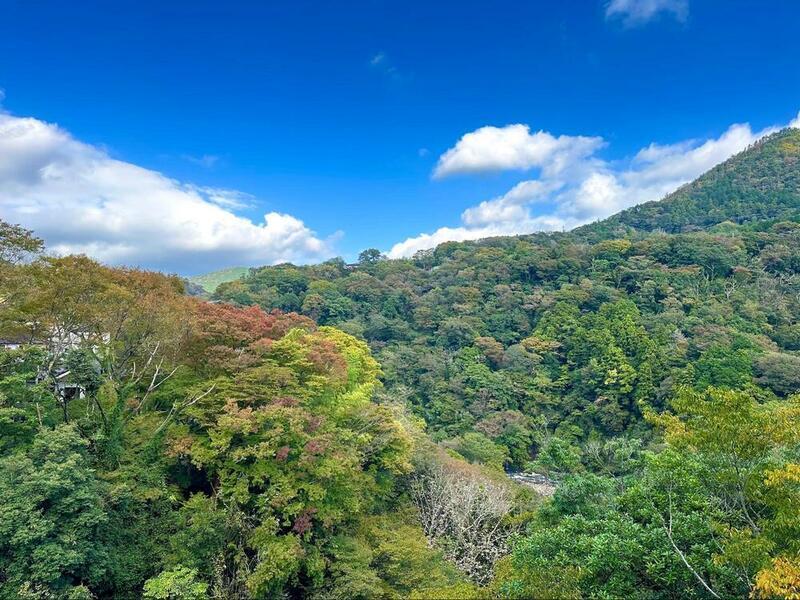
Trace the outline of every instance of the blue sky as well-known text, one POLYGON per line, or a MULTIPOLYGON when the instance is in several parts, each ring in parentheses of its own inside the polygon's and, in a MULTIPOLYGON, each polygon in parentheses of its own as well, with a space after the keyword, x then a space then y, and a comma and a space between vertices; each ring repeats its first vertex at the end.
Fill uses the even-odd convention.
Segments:
POLYGON ((150 2, 80 3, 0 1, 0 87, 5 92, 0 117, 0 216, 37 229, 55 251, 82 251, 109 262, 133 264, 191 273, 236 264, 318 260, 334 254, 352 258, 364 247, 377 247, 397 257, 447 239, 570 227, 665 193, 774 128, 791 123, 800 108, 800 4, 784 1, 631 0, 554 2, 491 1, 427 2, 150 2))

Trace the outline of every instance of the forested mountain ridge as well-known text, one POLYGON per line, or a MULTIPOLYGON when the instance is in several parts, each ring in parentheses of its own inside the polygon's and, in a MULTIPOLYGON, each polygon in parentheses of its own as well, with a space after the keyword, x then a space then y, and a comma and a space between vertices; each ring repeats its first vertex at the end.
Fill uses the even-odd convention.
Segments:
MULTIPOLYGON (((244 279, 220 285, 215 297, 239 303, 301 312, 322 323, 336 325, 368 341, 384 367, 387 390, 402 395, 428 423, 435 438, 461 444, 461 435, 492 431, 495 442, 502 437, 497 419, 514 421, 526 434, 516 441, 503 442, 517 468, 527 463, 534 429, 529 418, 546 419, 550 427, 575 426, 579 438, 597 432, 607 436, 640 426, 642 402, 659 408, 682 381, 720 382, 727 376, 708 370, 713 363, 741 360, 740 382, 766 381, 777 368, 766 357, 800 366, 798 311, 800 228, 792 218, 798 217, 800 130, 788 129, 768 137, 663 200, 570 233, 541 234, 445 244, 407 260, 383 260, 376 251, 364 252, 356 268, 335 260, 308 268, 284 265, 254 269, 244 279), (673 234, 664 233, 665 228, 696 230, 673 234), (616 376, 607 375, 616 364, 616 376)), ((796 381, 767 385, 771 394, 792 391, 796 381)))
MULTIPOLYGON (((761 139, 745 150, 716 166, 692 182, 685 185, 661 199, 640 204, 600 221, 576 228, 568 234, 591 241, 625 234, 626 230, 632 229, 643 232, 659 230, 669 233, 677 233, 708 228, 727 220, 739 224, 772 221, 799 221, 800 215, 800 128, 786 128, 761 139)), ((247 268, 235 267, 188 278, 199 285, 212 294, 220 284, 238 279, 247 274, 247 268)))
POLYGON ((787 128, 762 138, 748 148, 662 199, 637 205, 600 222, 580 227, 573 232, 577 235, 609 234, 626 226, 641 231, 661 230, 671 234, 707 228, 726 221, 742 224, 769 221, 797 221, 800 216, 800 128, 787 128))

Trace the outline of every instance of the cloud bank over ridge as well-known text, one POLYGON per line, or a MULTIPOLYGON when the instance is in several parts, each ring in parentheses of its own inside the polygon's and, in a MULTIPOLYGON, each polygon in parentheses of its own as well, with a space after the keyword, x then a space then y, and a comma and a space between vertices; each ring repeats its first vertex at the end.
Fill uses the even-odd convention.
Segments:
MULTIPOLYGON (((462 211, 460 226, 442 228, 407 239, 394 245, 387 254, 393 258, 408 256, 446 241, 463 241, 503 235, 514 235, 542 231, 567 230, 611 215, 630 206, 661 198, 778 128, 770 127, 756 132, 746 123, 731 125, 720 137, 703 140, 690 140, 668 145, 650 144, 625 161, 606 161, 596 156, 596 152, 607 145, 600 137, 554 135, 544 131, 532 133, 528 125, 514 124, 503 127, 483 127, 466 134, 441 156, 433 172, 434 178, 494 171, 537 170, 537 177, 521 181, 507 192, 462 211)), ((800 114, 788 125, 800 127, 800 114)))
POLYGON ((289 214, 268 211, 259 224, 233 212, 248 205, 251 196, 237 191, 196 186, 171 179, 158 172, 113 158, 105 150, 79 141, 58 126, 33 118, 22 118, 0 111, 0 217, 34 230, 55 254, 82 253, 111 264, 139 265, 182 272, 200 271, 238 264, 252 265, 288 261, 305 262, 323 259, 332 255, 331 240, 321 239, 299 219, 289 214))

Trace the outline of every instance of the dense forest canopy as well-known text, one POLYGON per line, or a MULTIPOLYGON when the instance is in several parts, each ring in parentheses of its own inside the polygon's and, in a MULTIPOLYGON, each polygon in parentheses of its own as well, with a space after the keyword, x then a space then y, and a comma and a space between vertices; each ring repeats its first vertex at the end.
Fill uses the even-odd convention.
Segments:
POLYGON ((406 260, 386 260, 377 250, 364 251, 354 266, 339 259, 312 266, 281 265, 259 268, 216 287, 211 303, 191 295, 179 278, 129 269, 111 269, 81 256, 47 257, 34 234, 3 222, 0 230, 0 477, 0 598, 45 598, 547 598, 800 597, 800 130, 785 130, 767 138, 659 202, 644 204, 576 231, 444 244, 406 260), (505 474, 520 471, 539 473, 547 491, 519 486, 505 474))
POLYGON ((507 464, 521 469, 538 451, 532 438, 557 432, 566 441, 631 433, 648 436, 642 417, 645 406, 662 410, 679 386, 752 386, 764 397, 784 398, 798 388, 793 365, 799 364, 800 332, 797 319, 800 297, 800 177, 795 163, 800 153, 800 131, 791 129, 773 135, 660 202, 643 205, 568 234, 545 234, 441 245, 407 260, 384 260, 374 253, 364 253, 356 266, 337 261, 306 267, 284 265, 252 269, 247 277, 220 285, 214 297, 244 305, 300 312, 323 324, 333 325, 368 341, 383 367, 387 389, 394 397, 401 397, 426 421, 434 438, 459 446, 465 434, 487 437, 508 453, 507 464))

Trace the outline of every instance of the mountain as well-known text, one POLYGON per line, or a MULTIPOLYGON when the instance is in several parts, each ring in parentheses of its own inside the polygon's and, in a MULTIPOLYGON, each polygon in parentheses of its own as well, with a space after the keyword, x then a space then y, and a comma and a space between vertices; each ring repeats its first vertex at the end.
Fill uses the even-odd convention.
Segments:
MULTIPOLYGON (((795 557, 798 549, 779 540, 797 539, 797 491, 791 492, 791 509, 776 507, 771 490, 749 488, 750 482, 769 480, 765 472, 773 456, 795 456, 800 443, 800 234, 798 171, 800 131, 785 130, 766 138, 658 202, 645 204, 569 233, 545 233, 444 244, 405 260, 368 259, 353 267, 340 259, 308 266, 283 265, 253 269, 242 279, 219 285, 216 299, 296 312, 366 340, 381 366, 383 387, 376 397, 380 404, 403 407, 425 423, 425 431, 440 448, 485 468, 534 471, 558 483, 558 488, 512 552, 511 563, 497 563, 497 589, 487 597, 708 597, 748 597, 756 580, 775 597, 788 596, 773 584, 779 565, 756 550, 766 546, 795 557), (669 526, 676 514, 680 523, 696 523, 674 541, 669 526), (730 514, 727 502, 733 492, 746 499, 730 514), (692 548, 692 570, 685 568, 681 546, 692 548), (717 542, 721 522, 732 534, 717 542), (748 553, 755 558, 743 566, 738 557, 748 553), (739 464, 764 466, 739 472, 739 464)), ((454 593, 437 597, 480 597, 454 593)))
POLYGON ((213 293, 221 283, 237 280, 246 275, 249 269, 246 267, 233 267, 190 277, 187 279, 192 283, 198 285, 209 293, 213 293))
MULTIPOLYGON (((425 421, 436 439, 457 441, 467 433, 482 432, 510 453, 512 463, 521 468, 529 458, 526 444, 497 435, 497 414, 526 423, 530 414, 545 415, 552 427, 573 427, 580 435, 610 435, 641 427, 640 400, 662 405, 680 382, 771 382, 771 393, 783 393, 791 384, 770 379, 775 373, 764 353, 779 353, 781 362, 800 360, 791 353, 800 349, 800 224, 799 130, 789 128, 765 138, 658 202, 650 202, 570 233, 546 233, 445 244, 410 259, 367 261, 352 268, 339 259, 312 266, 283 265, 253 269, 244 278, 219 285, 215 298, 300 313, 368 340, 383 366, 387 391, 402 396, 425 421), (611 363, 631 376, 623 391, 600 373, 611 363)), ((533 436, 530 423, 519 428, 533 436)))
POLYGON ((621 212, 603 221, 585 226, 576 230, 578 234, 609 234, 629 228, 641 231, 661 230, 670 233, 675 233, 708 228, 728 220, 737 224, 752 224, 773 221, 800 221, 800 129, 788 128, 763 138, 743 151, 712 169, 694 181, 678 189, 661 200, 644 203, 621 212))

